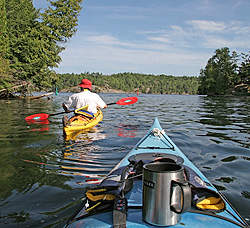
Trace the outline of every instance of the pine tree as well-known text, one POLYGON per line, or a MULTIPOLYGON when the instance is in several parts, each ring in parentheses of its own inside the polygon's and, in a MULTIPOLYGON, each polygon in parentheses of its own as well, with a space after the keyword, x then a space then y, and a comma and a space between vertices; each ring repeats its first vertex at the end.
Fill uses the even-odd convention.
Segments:
POLYGON ((37 37, 34 36, 37 24, 38 24, 38 12, 33 6, 32 0, 25 0, 21 1, 17 0, 8 0, 6 2, 7 22, 8 26, 9 48, 7 56, 10 62, 10 66, 14 71, 14 76, 21 80, 27 80, 31 78, 36 72, 36 67, 33 61, 37 57, 35 49, 37 48, 36 39, 37 37))
POLYGON ((78 16, 80 12, 81 8, 80 3, 81 5, 82 0, 49 0, 49 1, 51 5, 42 15, 43 19, 43 22, 50 30, 51 35, 54 40, 58 42, 65 42, 74 35, 74 34, 77 30, 78 22, 78 16))
POLYGON ((1 57, 4 57, 6 54, 8 48, 8 44, 7 27, 7 22, 6 11, 5 0, 0 0, 0 53, 1 57))
POLYGON ((202 94, 225 94, 232 89, 239 79, 237 72, 237 55, 234 51, 231 56, 230 53, 229 48, 225 48, 217 49, 214 56, 209 59, 205 69, 201 69, 200 76, 199 78, 200 82, 199 93, 202 94))
POLYGON ((239 74, 241 81, 241 83, 248 84, 250 84, 250 51, 248 55, 248 53, 243 53, 241 54, 242 60, 241 64, 239 68, 239 74))
POLYGON ((8 81, 9 83, 12 79, 10 70, 9 66, 9 62, 7 58, 6 60, 6 56, 9 46, 9 41, 7 31, 7 21, 6 8, 6 4, 5 0, 0 0, 0 88, 3 88, 8 86, 8 81))
POLYGON ((51 69, 58 66, 61 61, 60 53, 64 50, 64 44, 73 36, 77 29, 78 16, 81 9, 80 4, 83 0, 50 0, 49 2, 51 5, 42 13, 38 10, 34 8, 32 0, 0 0, 0 33, 1 37, 0 46, 1 50, 0 55, 0 65, 6 65, 6 61, 9 61, 12 72, 15 78, 20 80, 31 81, 41 88, 46 87, 50 87, 53 81, 57 80, 57 76, 51 69), (2 55, 6 56, 4 60, 2 60, 2 55))

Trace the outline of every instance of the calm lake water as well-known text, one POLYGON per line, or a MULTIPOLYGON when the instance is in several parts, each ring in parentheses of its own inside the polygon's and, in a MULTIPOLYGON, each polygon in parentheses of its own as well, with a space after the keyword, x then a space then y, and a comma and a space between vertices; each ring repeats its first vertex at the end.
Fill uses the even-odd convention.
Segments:
MULTIPOLYGON (((52 100, 42 99, 29 101, 19 100, 0 100, 0 111, 1 115, 0 124, 0 227, 62 227, 66 220, 78 207, 79 199, 83 196, 84 188, 95 181, 95 175, 106 175, 145 134, 157 116, 163 128, 173 141, 186 155, 231 202, 241 215, 249 221, 250 217, 250 115, 250 97, 217 97, 169 95, 139 95, 138 103, 127 106, 112 105, 105 109, 103 122, 94 131, 80 135, 73 141, 64 141, 61 121, 62 115, 50 117, 48 123, 40 124, 29 124, 25 122, 24 117, 36 113, 56 113, 62 111, 61 104, 69 94, 54 96, 52 100)), ((134 94, 100 94, 107 103, 114 102, 125 96, 134 96, 134 94)))

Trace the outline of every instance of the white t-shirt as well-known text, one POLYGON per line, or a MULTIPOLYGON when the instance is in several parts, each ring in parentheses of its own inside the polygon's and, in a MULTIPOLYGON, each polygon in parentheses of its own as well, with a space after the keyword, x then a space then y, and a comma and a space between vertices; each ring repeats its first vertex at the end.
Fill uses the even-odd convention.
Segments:
POLYGON ((97 111, 97 107, 104 108, 106 105, 99 95, 90 91, 85 91, 71 95, 65 103, 64 102, 65 106, 69 109, 77 109, 85 106, 88 105, 88 111, 94 113, 94 115, 97 111))

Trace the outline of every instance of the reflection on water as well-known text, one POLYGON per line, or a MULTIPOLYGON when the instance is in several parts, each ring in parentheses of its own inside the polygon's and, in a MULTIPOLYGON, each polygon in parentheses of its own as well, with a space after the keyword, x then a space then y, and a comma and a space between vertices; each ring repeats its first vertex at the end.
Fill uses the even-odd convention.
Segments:
MULTIPOLYGON (((88 132, 78 132, 69 139, 64 140, 61 121, 61 116, 51 116, 45 124, 26 123, 24 118, 35 113, 56 113, 62 111, 61 103, 68 94, 61 94, 50 100, 42 100, 26 101, 20 100, 0 101, 0 112, 4 118, 0 118, 0 173, 0 226, 11 227, 60 227, 73 212, 83 194, 85 187, 100 182, 105 176, 127 153, 144 135, 151 125, 156 115, 166 132, 195 165, 200 169, 217 188, 223 192, 244 217, 249 218, 250 184, 248 180, 250 156, 249 145, 250 119, 249 114, 250 106, 249 97, 219 97, 164 95, 139 95, 137 104, 125 106, 114 105, 104 110, 104 120, 96 128, 88 132)), ((101 94, 107 103, 116 101, 128 95, 118 94, 101 94)))
POLYGON ((48 119, 41 121, 33 121, 35 120, 27 121, 26 119, 27 124, 29 125, 30 131, 49 131, 49 125, 50 123, 48 119))
POLYGON ((65 140, 65 147, 63 151, 63 156, 61 170, 61 174, 72 176, 80 176, 82 181, 76 181, 76 184, 81 186, 100 183, 100 181, 106 176, 105 174, 113 167, 108 164, 103 164, 102 160, 103 154, 99 152, 103 149, 99 146, 94 144, 95 141, 100 140, 104 140, 107 136, 97 128, 99 127, 95 127, 95 128, 88 130, 79 131, 66 137, 65 140))
MULTIPOLYGON (((240 143, 242 147, 250 148, 249 140, 249 136, 250 128, 249 124, 250 120, 249 113, 249 97, 245 98, 225 97, 223 99, 220 97, 215 97, 211 98, 209 97, 204 98, 204 103, 199 110, 201 114, 201 118, 199 121, 213 131, 207 131, 207 135, 215 138, 215 140, 219 138, 223 140, 234 141, 232 142, 240 143)), ((220 143, 220 140, 214 142, 220 143)))
POLYGON ((106 138, 105 134, 101 133, 98 127, 94 127, 94 128, 86 130, 82 130, 74 132, 66 136, 65 137, 65 141, 72 141, 76 142, 80 141, 85 142, 91 142, 97 140, 104 139, 106 138))
POLYGON ((231 162, 236 160, 238 158, 235 156, 230 156, 221 160, 223 162, 231 162))
POLYGON ((114 130, 117 131, 117 136, 122 137, 128 137, 132 138, 136 137, 136 131, 138 126, 134 125, 120 124, 118 128, 114 130))
POLYGON ((226 177, 221 177, 218 179, 216 179, 217 181, 227 183, 233 182, 235 179, 236 178, 226 177))

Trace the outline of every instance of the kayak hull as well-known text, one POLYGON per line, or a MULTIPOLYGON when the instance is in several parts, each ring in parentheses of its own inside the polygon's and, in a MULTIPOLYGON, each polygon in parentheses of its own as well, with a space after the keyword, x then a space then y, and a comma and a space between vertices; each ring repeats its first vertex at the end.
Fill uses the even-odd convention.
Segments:
MULTIPOLYGON (((222 219, 206 215, 192 213, 186 212, 181 215, 181 221, 177 224, 173 226, 168 226, 166 227, 181 228, 185 227, 192 228, 202 228, 206 227, 211 228, 220 228, 224 227, 229 228, 237 228, 241 227, 237 225, 222 219)), ((112 212, 106 212, 101 214, 97 214, 79 221, 77 221, 77 226, 76 224, 72 224, 66 227, 86 227, 90 228, 101 227, 105 228, 108 227, 114 227, 112 222, 113 220, 112 212)), ((143 221, 141 209, 129 209, 129 214, 128 212, 127 218, 126 227, 157 227, 143 221)))
POLYGON ((103 114, 101 110, 99 108, 98 111, 93 119, 87 119, 87 118, 83 120, 81 119, 76 119, 72 122, 68 123, 64 123, 64 127, 63 130, 64 134, 67 138, 71 138, 75 135, 77 135, 82 132, 85 131, 89 131, 87 130, 91 129, 96 126, 99 122, 103 120, 103 114))
MULTIPOLYGON (((134 155, 136 156, 140 154, 155 153, 178 156, 182 158, 184 166, 192 168, 207 186, 207 188, 212 190, 221 195, 227 209, 225 211, 214 214, 208 213, 201 211, 200 212, 191 210, 181 214, 180 222, 172 227, 193 227, 191 228, 200 227, 211 227, 215 228, 224 227, 244 227, 248 224, 230 204, 223 195, 216 190, 216 189, 209 181, 199 170, 181 151, 165 133, 161 127, 157 117, 152 126, 148 132, 136 145, 111 171, 110 175, 116 170, 129 164, 129 158, 134 155)), ((125 195, 128 202, 128 208, 126 222, 126 227, 156 227, 142 220, 142 202, 143 188, 141 179, 134 182, 132 189, 125 195)), ((107 212, 95 214, 76 221, 67 225, 66 227, 113 227, 113 223, 112 210, 111 212, 107 212)), ((81 210, 75 217, 80 217, 83 213, 81 210)))

